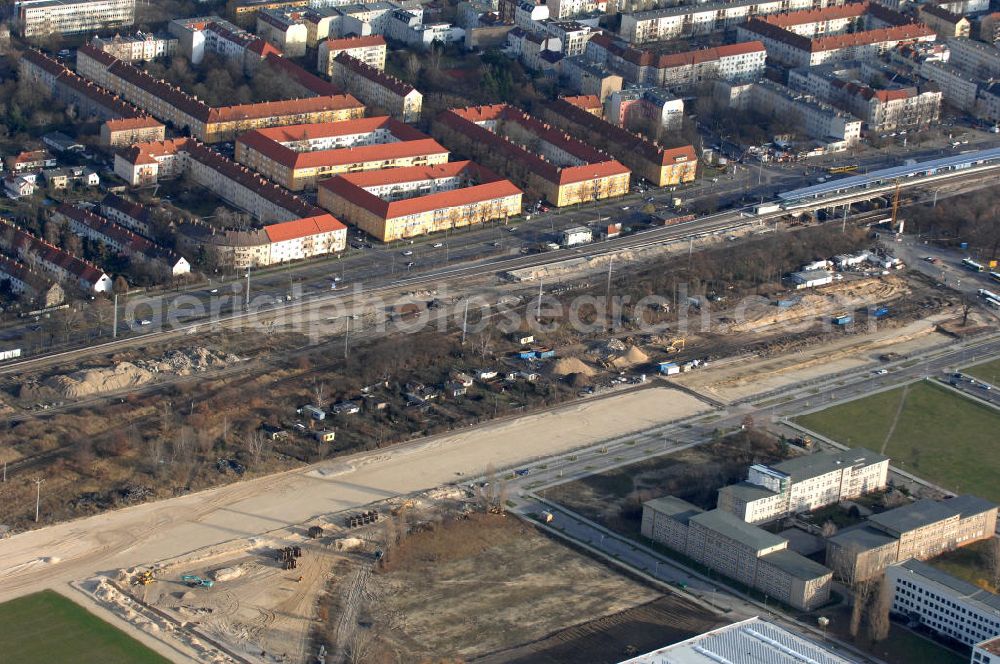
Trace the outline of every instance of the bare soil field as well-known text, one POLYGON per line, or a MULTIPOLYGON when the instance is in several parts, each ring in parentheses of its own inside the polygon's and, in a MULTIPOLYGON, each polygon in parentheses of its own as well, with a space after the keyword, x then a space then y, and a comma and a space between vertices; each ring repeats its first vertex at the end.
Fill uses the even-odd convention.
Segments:
POLYGON ((512 517, 478 513, 465 518, 445 520, 409 535, 389 556, 387 566, 372 574, 365 590, 370 596, 359 612, 367 637, 365 661, 372 663, 457 660, 464 661, 540 639, 593 618, 614 614, 657 599, 660 593, 625 578, 546 537, 512 517))
POLYGON ((613 664, 637 653, 649 652, 668 644, 678 642, 725 624, 729 621, 673 595, 666 595, 645 604, 562 630, 535 642, 475 659, 476 664, 579 664, 582 653, 586 653, 586 663, 591 664, 613 664))
POLYGON ((641 526, 642 502, 666 495, 676 496, 707 509, 715 508, 717 489, 743 479, 747 468, 753 462, 770 463, 784 458, 785 451, 776 439, 767 434, 755 431, 738 433, 715 442, 651 458, 640 462, 551 487, 540 492, 543 497, 566 507, 613 530, 630 535, 637 535, 641 526))

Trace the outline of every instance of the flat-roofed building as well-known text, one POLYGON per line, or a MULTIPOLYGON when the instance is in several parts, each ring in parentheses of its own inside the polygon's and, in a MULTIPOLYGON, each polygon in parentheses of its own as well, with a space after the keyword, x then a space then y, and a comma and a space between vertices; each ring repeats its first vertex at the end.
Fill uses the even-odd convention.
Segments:
POLYGON ((693 560, 732 579, 766 593, 771 597, 799 609, 809 610, 825 603, 829 599, 832 571, 790 550, 787 540, 750 524, 727 512, 718 509, 705 511, 674 496, 644 502, 641 532, 646 536, 684 554, 693 560))
POLYGON ((376 110, 381 110, 404 122, 415 122, 419 120, 422 109, 422 95, 417 89, 401 80, 344 53, 340 53, 332 61, 331 80, 362 100, 365 104, 376 110))
POLYGON ((731 513, 753 524, 764 523, 860 496, 886 487, 889 462, 888 457, 860 448, 848 450, 818 453, 796 457, 772 465, 756 464, 750 468, 746 481, 719 489, 718 508, 731 513))
POLYGON ((995 664, 1000 661, 1000 636, 995 636, 979 643, 974 646, 970 660, 970 664, 995 664))
POLYGON ((757 617, 753 617, 703 633, 691 638, 624 661, 619 664, 789 664, 798 663, 821 664, 857 664, 856 659, 837 654, 824 645, 811 640, 803 635, 757 617))
POLYGON ((383 116, 333 123, 286 126, 249 132, 236 139, 235 160, 292 191, 314 187, 319 180, 343 173, 411 166, 440 164, 448 161, 449 151, 427 135, 391 117, 383 116))
POLYGON ((433 133, 445 146, 454 146, 484 165, 508 176, 532 198, 545 199, 557 206, 562 206, 617 197, 628 192, 631 172, 622 164, 601 151, 509 105, 497 105, 452 109, 443 112, 434 120, 433 133))
POLYGON ((522 208, 522 191, 509 181, 470 161, 459 161, 431 166, 417 166, 340 175, 320 183, 318 195, 319 205, 383 242, 387 242, 448 229, 485 223, 519 214, 522 208))
POLYGON ((17 13, 18 29, 24 38, 34 38, 45 37, 52 34, 80 34, 131 26, 135 21, 136 0, 20 0, 15 4, 17 13))
POLYGON ((384 71, 386 58, 386 41, 381 35, 368 35, 325 40, 319 44, 317 56, 317 70, 324 73, 331 78, 333 74, 333 61, 340 53, 344 53, 356 59, 377 70, 384 71))
POLYGON ((256 16, 256 34, 277 48, 288 57, 297 58, 305 55, 307 47, 308 30, 304 20, 304 11, 296 9, 266 9, 258 12, 256 16))
POLYGON ((175 37, 150 33, 138 32, 133 35, 122 36, 117 34, 107 38, 96 37, 91 41, 95 47, 114 56, 119 59, 128 62, 144 62, 163 57, 171 57, 177 53, 178 41, 175 37))
POLYGON ((870 516, 863 525, 842 531, 827 540, 826 560, 828 566, 835 570, 840 578, 848 582, 870 579, 881 573, 888 565, 912 558, 924 560, 994 535, 997 515, 997 505, 970 494, 944 500, 922 499, 908 505, 870 516))
POLYGON ((546 105, 541 115, 552 124, 560 127, 580 140, 584 140, 616 157, 636 174, 644 178, 656 186, 673 186, 694 181, 697 173, 697 158, 693 146, 687 145, 668 148, 657 145, 639 135, 612 124, 564 100, 560 99, 546 105))
POLYGON ((891 611, 925 628, 970 647, 1000 634, 1000 596, 917 560, 911 559, 886 567, 886 579, 893 593, 891 611))

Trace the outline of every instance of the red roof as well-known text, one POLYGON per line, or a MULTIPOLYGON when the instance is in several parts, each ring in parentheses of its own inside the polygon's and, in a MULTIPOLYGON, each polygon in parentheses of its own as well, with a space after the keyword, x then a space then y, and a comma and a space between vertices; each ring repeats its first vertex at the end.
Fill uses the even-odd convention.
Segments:
POLYGON ((325 43, 329 51, 336 51, 378 46, 386 46, 386 41, 381 35, 369 35, 367 36, 360 36, 337 39, 328 39, 325 43))
POLYGON ((459 161, 433 166, 420 166, 372 171, 339 175, 320 184, 325 189, 385 219, 391 219, 445 208, 456 207, 499 198, 524 194, 514 184, 489 170, 470 161, 459 161), (373 187, 387 184, 452 178, 457 176, 465 178, 471 183, 462 188, 394 201, 387 201, 365 190, 365 187, 373 187))
POLYGON ((330 123, 319 123, 278 127, 249 132, 239 137, 237 142, 288 168, 297 169, 391 160, 422 155, 441 154, 448 155, 448 150, 421 132, 392 118, 383 116, 330 123), (343 135, 371 133, 379 129, 387 129, 396 140, 392 142, 331 149, 301 151, 284 144, 343 135))
POLYGON ((819 9, 807 9, 763 16, 761 19, 771 24, 786 28, 797 25, 857 17, 864 15, 869 7, 869 2, 863 2, 846 4, 841 6, 831 6, 819 9))
POLYGON ((157 127, 162 126, 164 124, 149 116, 144 117, 116 119, 106 121, 106 124, 111 132, 157 127))
POLYGON ((379 85, 401 96, 405 96, 416 90, 413 86, 370 65, 344 52, 342 52, 335 57, 334 61, 379 85))
POLYGON ((535 174, 559 185, 563 185, 595 179, 630 173, 629 169, 599 150, 571 137, 564 132, 529 116, 521 110, 505 104, 446 110, 438 117, 438 121, 463 134, 471 140, 488 145, 518 161, 535 174), (585 163, 581 165, 561 167, 524 148, 507 138, 482 127, 477 123, 498 119, 517 124, 522 129, 543 141, 557 147, 585 163))
POLYGON ((271 242, 278 242, 305 237, 316 234, 342 230, 346 230, 346 226, 331 215, 326 213, 318 215, 270 225, 264 227, 264 231, 271 242))
POLYGON ((595 95, 580 95, 576 96, 570 96, 562 97, 561 99, 568 103, 585 110, 602 109, 603 107, 599 98, 595 95))
POLYGON ((167 260, 172 264, 179 260, 180 256, 162 247, 122 226, 110 220, 83 209, 63 203, 56 208, 55 212, 67 218, 75 221, 91 229, 96 233, 121 246, 125 254, 142 254, 148 258, 167 260))
POLYGON ((15 251, 28 251, 42 262, 60 269, 64 270, 78 279, 93 286, 106 274, 94 265, 76 257, 69 253, 34 236, 19 228, 6 219, 0 219, 0 226, 10 230, 10 240, 12 247, 15 251))

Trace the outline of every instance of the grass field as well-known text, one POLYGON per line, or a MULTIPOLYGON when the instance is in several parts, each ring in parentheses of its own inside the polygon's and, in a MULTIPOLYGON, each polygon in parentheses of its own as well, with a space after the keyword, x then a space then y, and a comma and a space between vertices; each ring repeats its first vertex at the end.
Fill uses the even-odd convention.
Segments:
POLYGON ((1000 454, 996 453, 1000 419, 1000 414, 988 407, 956 394, 941 386, 925 381, 850 402, 796 418, 796 422, 825 436, 852 447, 863 447, 882 452, 891 457, 893 465, 956 492, 974 494, 1000 502, 1000 483, 995 482, 1000 473, 1000 454), (897 412, 899 416, 894 428, 897 412))
POLYGON ((0 604, 0 661, 22 664, 37 664, 57 662, 72 662, 76 664, 168 664, 169 661, 73 602, 52 591, 44 591, 0 604))
POLYGON ((962 369, 962 372, 969 375, 990 383, 996 385, 1000 382, 1000 359, 996 359, 991 361, 979 364, 962 369))

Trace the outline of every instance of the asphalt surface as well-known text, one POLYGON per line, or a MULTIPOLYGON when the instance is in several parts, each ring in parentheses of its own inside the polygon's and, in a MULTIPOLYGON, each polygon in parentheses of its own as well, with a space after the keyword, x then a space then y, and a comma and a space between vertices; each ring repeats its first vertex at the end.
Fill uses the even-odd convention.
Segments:
MULTIPOLYGON (((670 210, 674 197, 681 198, 683 207, 715 196, 720 210, 771 199, 776 193, 815 183, 830 164, 857 163, 862 172, 899 164, 906 158, 930 159, 947 152, 948 148, 930 147, 904 150, 899 146, 890 150, 867 150, 810 160, 810 164, 733 164, 729 173, 715 177, 703 177, 694 183, 675 188, 651 189, 617 199, 530 215, 530 220, 517 219, 508 225, 499 223, 387 245, 365 241, 352 230, 348 243, 358 245, 364 241, 367 246, 342 255, 290 266, 251 272, 249 290, 250 300, 280 302, 329 294, 332 286, 375 288, 428 272, 445 270, 451 266, 509 258, 534 249, 541 243, 557 241, 562 230, 583 224, 594 228, 613 220, 627 225, 640 223, 643 206, 650 202, 659 210, 670 210)), ((187 289, 148 294, 138 293, 127 298, 119 324, 119 336, 144 336, 159 330, 164 313, 181 294, 200 303, 192 308, 222 317, 242 310, 248 284, 244 274, 216 274, 205 284, 187 289)), ((98 320, 83 321, 77 330, 68 331, 52 319, 26 319, 0 327, 0 348, 20 347, 24 356, 107 341, 111 336, 112 318, 109 313, 98 320)), ((996 142, 992 136, 964 147, 978 150, 996 142)), ((179 323, 196 320, 179 314, 179 323)))

